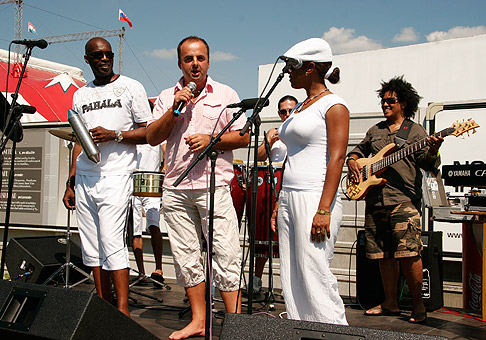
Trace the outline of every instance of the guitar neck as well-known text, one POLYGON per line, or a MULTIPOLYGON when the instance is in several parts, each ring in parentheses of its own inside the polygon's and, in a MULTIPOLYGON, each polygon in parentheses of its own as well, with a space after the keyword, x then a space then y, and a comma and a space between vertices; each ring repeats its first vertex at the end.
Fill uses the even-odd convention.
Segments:
MULTIPOLYGON (((426 143, 428 136, 427 138, 422 139, 389 155, 371 164, 371 171, 373 174, 378 172, 397 162, 415 152, 425 147, 428 144, 426 143)), ((453 128, 446 128, 430 136, 439 137, 444 137, 450 134, 456 130, 453 128)))

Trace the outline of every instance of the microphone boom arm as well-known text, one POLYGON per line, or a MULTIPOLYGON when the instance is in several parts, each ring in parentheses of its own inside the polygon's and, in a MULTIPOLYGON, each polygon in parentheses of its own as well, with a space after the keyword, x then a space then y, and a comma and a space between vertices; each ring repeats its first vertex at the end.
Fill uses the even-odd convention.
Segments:
POLYGON ((244 126, 240 132, 240 136, 242 136, 246 133, 250 126, 254 124, 257 119, 260 120, 259 114, 262 110, 264 106, 264 104, 268 102, 269 100, 270 95, 272 94, 276 87, 282 80, 286 72, 282 71, 278 76, 274 83, 264 98, 259 100, 256 105, 251 116, 247 118, 247 121, 244 126))

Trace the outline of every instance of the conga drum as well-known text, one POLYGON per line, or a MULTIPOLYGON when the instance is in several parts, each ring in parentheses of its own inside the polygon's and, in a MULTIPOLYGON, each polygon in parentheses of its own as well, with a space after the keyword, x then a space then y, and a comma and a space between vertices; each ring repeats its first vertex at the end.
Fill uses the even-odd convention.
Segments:
MULTIPOLYGON (((276 194, 280 188, 282 172, 282 163, 273 163, 274 175, 275 191, 270 198, 270 173, 268 167, 265 163, 259 162, 258 167, 258 185, 257 200, 255 238, 255 257, 269 257, 269 236, 270 220, 275 203, 276 194)), ((278 257, 278 233, 274 232, 272 237, 273 257, 278 257)), ((247 213, 247 218, 250 219, 251 201, 252 201, 251 188, 247 191, 248 208, 247 213)), ((251 187, 251 183, 247 183, 249 188, 251 187)))
POLYGON ((231 194, 233 202, 234 207, 238 218, 238 222, 241 223, 241 221, 243 214, 245 202, 246 182, 246 168, 244 163, 240 160, 235 159, 233 162, 234 176, 231 182, 231 194))

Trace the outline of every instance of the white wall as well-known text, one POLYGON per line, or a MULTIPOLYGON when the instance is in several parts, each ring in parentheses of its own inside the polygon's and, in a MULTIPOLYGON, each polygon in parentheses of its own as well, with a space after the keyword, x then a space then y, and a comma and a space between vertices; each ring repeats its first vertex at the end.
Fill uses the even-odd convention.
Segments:
MULTIPOLYGON (((392 48, 340 55, 335 55, 333 64, 341 69, 341 83, 334 85, 328 84, 332 91, 346 99, 352 113, 374 112, 380 111, 379 102, 375 91, 380 88, 380 81, 386 81, 395 76, 404 75, 406 80, 412 84, 423 98, 419 107, 426 108, 429 102, 444 101, 454 101, 486 98, 486 35, 392 48)), ((275 117, 276 107, 279 98, 286 94, 294 94, 299 100, 303 100, 307 97, 304 91, 291 89, 287 74, 270 97, 270 105, 262 111, 261 117, 275 117)), ((260 94, 274 64, 270 64, 259 66, 259 75, 258 88, 260 94)), ((273 84, 274 80, 283 67, 284 63, 279 63, 275 69, 278 74, 274 74, 269 87, 273 84)), ((282 50, 289 48, 285 46, 282 50)))

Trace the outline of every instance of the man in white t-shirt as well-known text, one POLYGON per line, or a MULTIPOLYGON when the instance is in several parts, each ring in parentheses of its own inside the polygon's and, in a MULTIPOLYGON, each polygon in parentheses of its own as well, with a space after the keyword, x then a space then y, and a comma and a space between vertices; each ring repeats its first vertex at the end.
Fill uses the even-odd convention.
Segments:
POLYGON ((132 190, 131 175, 136 166, 136 144, 146 143, 146 122, 152 117, 145 90, 139 82, 113 72, 113 54, 110 43, 101 37, 91 38, 86 44, 84 58, 91 68, 96 79, 77 91, 73 97, 73 108, 82 118, 94 142, 98 145, 100 152, 100 163, 93 163, 86 155, 77 141, 73 150, 73 163, 70 170, 63 202, 68 209, 76 209, 77 220, 81 239, 83 263, 92 268, 98 295, 107 301, 111 301, 111 278, 114 285, 119 310, 129 316, 128 302, 129 268, 128 249, 125 240, 125 230, 132 190))

